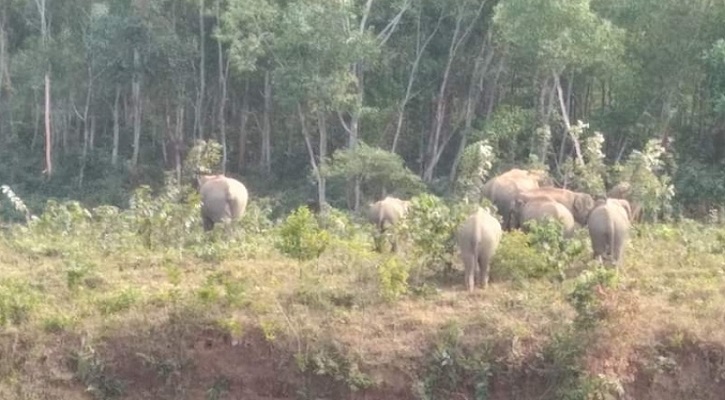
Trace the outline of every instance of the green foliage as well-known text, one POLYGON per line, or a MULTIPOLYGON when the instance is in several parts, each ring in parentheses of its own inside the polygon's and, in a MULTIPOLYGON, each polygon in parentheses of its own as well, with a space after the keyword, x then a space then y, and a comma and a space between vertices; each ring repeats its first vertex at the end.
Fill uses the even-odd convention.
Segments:
POLYGON ((374 385, 371 377, 359 370, 358 362, 352 356, 348 354, 338 345, 332 342, 328 345, 324 345, 309 354, 297 364, 303 372, 307 372, 319 376, 326 376, 330 377, 335 381, 345 383, 350 391, 354 392, 358 390, 369 388, 374 385))
POLYGON ((502 39, 511 45, 516 53, 528 61, 540 64, 539 68, 548 73, 552 70, 558 72, 568 65, 580 68, 600 64, 614 63, 621 54, 623 42, 623 31, 593 12, 590 7, 590 0, 558 0, 546 2, 527 0, 515 0, 497 4, 495 8, 494 23, 501 32, 502 39))
POLYGON ((618 276, 616 270, 604 268, 600 266, 592 270, 585 271, 576 279, 573 291, 569 294, 567 299, 577 312, 577 316, 575 323, 578 328, 589 329, 595 327, 601 321, 607 318, 607 309, 604 302, 607 291, 616 289, 618 282, 618 276))
POLYGON ((532 278, 539 278, 543 276, 558 276, 559 271, 552 271, 546 260, 542 255, 539 249, 529 243, 529 236, 518 230, 504 234, 497 250, 492 264, 491 273, 491 278, 496 281, 503 280, 523 281, 532 278))
POLYGON ((387 258, 377 266, 378 279, 379 283, 379 290, 383 298, 387 301, 392 301, 407 293, 408 287, 409 266, 405 262, 394 256, 387 258))
POLYGON ((130 201, 130 209, 133 213, 138 232, 147 248, 151 249, 157 246, 181 246, 184 238, 189 238, 192 230, 200 225, 200 202, 198 193, 187 187, 179 187, 171 179, 164 188, 163 192, 156 197, 152 196, 151 189, 147 186, 141 186, 134 193, 130 201))
POLYGON ((71 362, 73 366, 75 378, 85 385, 90 393, 98 400, 105 400, 120 397, 123 393, 125 389, 125 385, 120 381, 112 377, 106 370, 106 366, 104 362, 98 355, 93 347, 88 344, 84 344, 79 350, 73 352, 71 356, 71 362))
POLYGON ((675 193, 671 178, 665 170, 668 156, 659 139, 651 139, 642 152, 634 150, 625 163, 621 175, 624 181, 630 182, 632 189, 631 197, 640 203, 644 214, 648 219, 656 221, 660 215, 668 218, 672 213, 672 203, 675 193))
POLYGON ((30 318, 32 312, 38 305, 40 301, 37 291, 32 288, 28 283, 16 280, 5 279, 0 281, 0 327, 4 327, 9 324, 19 325, 26 321, 30 318))
POLYGON ((112 293, 100 299, 98 303, 98 308, 103 315, 109 315, 118 313, 129 309, 140 300, 141 293, 137 290, 133 288, 127 288, 114 293, 112 293))
POLYGON ((423 194, 410 199, 411 203, 402 228, 414 244, 414 253, 420 267, 441 271, 450 268, 455 247, 455 232, 462 221, 472 212, 474 206, 450 206, 436 196, 429 194, 423 194))
POLYGON ((462 192, 461 197, 467 201, 475 201, 482 198, 481 190, 491 171, 494 161, 493 149, 485 139, 468 145, 464 150, 459 166, 456 184, 457 189, 462 192))
POLYGON ((185 176, 191 178, 197 173, 208 174, 212 174, 220 170, 222 158, 222 148, 220 144, 214 140, 197 140, 185 158, 183 171, 185 176))
POLYGON ((423 381, 418 383, 414 388, 418 397, 425 400, 431 400, 449 398, 455 393, 459 395, 470 391, 466 397, 478 400, 485 400, 490 398, 490 382, 494 369, 494 361, 490 354, 490 349, 484 342, 479 348, 471 349, 462 344, 463 329, 454 321, 444 325, 440 332, 426 363, 423 381))
POLYGON ((330 240, 328 232, 321 228, 314 216, 307 207, 301 206, 286 218, 279 228, 279 233, 280 239, 277 245, 278 249, 285 254, 294 258, 301 262, 319 257, 321 253, 325 250, 330 240))
POLYGON ((594 132, 591 136, 584 138, 584 130, 590 126, 579 121, 576 126, 572 126, 572 134, 577 137, 583 140, 582 150, 583 166, 577 163, 572 159, 567 160, 562 169, 567 182, 571 182, 571 186, 582 192, 603 196, 606 192, 604 182, 604 178, 606 174, 606 167, 604 163, 605 156, 603 152, 604 136, 599 132, 594 132))
POLYGON ((509 232, 504 235, 494 258, 492 270, 493 279, 507 279, 518 281, 543 278, 561 281, 564 277, 565 271, 577 260, 585 255, 586 246, 584 241, 578 238, 564 239, 562 232, 562 228, 559 221, 547 219, 542 221, 527 221, 528 232, 516 231, 509 232))
POLYGON ((483 137, 492 144, 495 150, 495 158, 502 164, 512 164, 519 160, 524 159, 533 148, 528 137, 534 130, 534 119, 535 115, 533 110, 524 109, 520 107, 507 105, 501 105, 496 111, 485 123, 483 129, 483 137))
POLYGON ((423 189, 422 181, 405 166, 403 160, 399 155, 374 147, 369 146, 362 142, 354 149, 342 149, 335 151, 330 161, 325 166, 323 173, 330 178, 342 178, 346 181, 358 180, 369 193, 377 195, 385 190, 393 190, 401 196, 420 193, 423 189))

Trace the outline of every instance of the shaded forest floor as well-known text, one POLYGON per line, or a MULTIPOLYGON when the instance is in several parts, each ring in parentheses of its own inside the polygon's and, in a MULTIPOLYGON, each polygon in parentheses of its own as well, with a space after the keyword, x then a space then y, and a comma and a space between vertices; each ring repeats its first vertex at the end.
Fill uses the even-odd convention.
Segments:
POLYGON ((492 288, 469 295, 462 290, 460 266, 447 276, 429 279, 398 299, 381 299, 378 272, 384 257, 347 242, 334 243, 316 262, 297 263, 269 249, 252 251, 238 257, 219 257, 202 253, 194 255, 175 250, 116 251, 78 237, 37 238, 29 234, 5 235, 0 240, 0 390, 3 399, 365 399, 584 399, 594 394, 623 399, 721 399, 725 389, 725 230, 688 222, 677 225, 640 226, 634 234, 618 279, 611 285, 595 283, 603 273, 584 279, 580 273, 592 264, 570 269, 565 280, 497 280, 495 265, 492 288))

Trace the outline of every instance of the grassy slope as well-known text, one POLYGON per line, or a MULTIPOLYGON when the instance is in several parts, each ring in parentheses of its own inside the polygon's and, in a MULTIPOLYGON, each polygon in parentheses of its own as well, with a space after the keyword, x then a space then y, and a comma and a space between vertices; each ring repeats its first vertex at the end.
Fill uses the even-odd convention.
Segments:
POLYGON ((8 319, 0 335, 0 399, 76 399, 112 397, 116 393, 131 399, 235 398, 262 399, 313 398, 412 398, 425 383, 450 387, 462 394, 475 391, 477 367, 490 372, 485 391, 493 398, 555 398, 556 385, 579 368, 638 399, 716 398, 725 387, 717 381, 725 370, 725 292, 723 284, 725 242, 722 231, 688 222, 679 226, 641 227, 628 248, 619 286, 611 299, 613 312, 587 342, 581 365, 566 373, 564 357, 551 351, 569 348, 552 344, 572 323, 575 313, 566 300, 574 281, 496 282, 489 291, 468 295, 461 291, 459 271, 450 284, 434 283, 439 290, 410 294, 394 302, 383 302, 378 293, 376 267, 382 259, 357 242, 335 242, 317 263, 301 265, 262 245, 253 253, 201 258, 174 250, 104 251, 87 236, 56 237, 25 234, 0 240, 0 315, 8 319), (441 368, 441 349, 484 356, 452 360, 459 368, 441 368), (488 361, 471 366, 463 362, 488 361))

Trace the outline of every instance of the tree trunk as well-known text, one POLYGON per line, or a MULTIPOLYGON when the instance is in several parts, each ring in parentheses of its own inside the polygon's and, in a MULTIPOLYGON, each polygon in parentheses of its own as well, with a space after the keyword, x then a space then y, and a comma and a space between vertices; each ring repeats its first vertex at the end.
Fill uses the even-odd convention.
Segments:
MULTIPOLYGON (((229 67, 229 63, 230 59, 228 58, 225 66, 222 42, 217 39, 219 78, 219 87, 220 93, 218 117, 219 129, 221 139, 222 151, 222 173, 226 174, 228 159, 228 154, 226 132, 226 119, 225 110, 227 99, 227 82, 229 67)), ((220 12, 220 0, 217 0, 215 4, 217 22, 221 23, 220 12)))
POLYGON ((140 149, 141 123, 141 113, 142 109, 141 100, 140 55, 138 49, 134 49, 133 55, 134 59, 134 69, 132 81, 133 125, 133 151, 131 163, 132 167, 137 167, 140 149))
POLYGON ((319 111, 318 109, 317 115, 319 134, 318 181, 318 205, 322 208, 326 203, 326 180, 320 169, 324 167, 327 155, 327 126, 326 115, 324 111, 319 111))
POLYGON ((177 178, 177 182, 181 183, 181 178, 182 164, 181 155, 182 147, 184 143, 183 131, 184 115, 184 110, 183 101, 179 100, 176 109, 176 117, 174 137, 174 162, 177 178))
POLYGON ((40 126, 41 112, 41 108, 39 100, 37 94, 37 92, 34 88, 33 93, 34 117, 34 122, 33 137, 31 143, 31 149, 35 149, 36 144, 39 133, 40 126))
POLYGON ((449 176, 449 188, 452 188, 457 176, 457 169, 467 144, 468 138, 472 130, 472 122, 474 118, 476 109, 479 104, 484 84, 484 78, 487 72, 493 57, 493 51, 486 52, 492 36, 492 31, 490 27, 486 37, 482 42, 474 63, 471 74, 471 81, 469 85, 466 101, 466 109, 464 117, 464 128, 462 132, 458 150, 454 158, 449 176))
MULTIPOLYGON (((323 177, 315 157, 308 128, 306 122, 306 118, 302 107, 299 103, 297 106, 299 119, 301 124, 301 129, 310 161, 310 164, 317 182, 318 190, 318 201, 325 201, 325 196, 324 189, 325 185, 323 177)), ((323 203, 319 203, 321 207, 323 203)), ((319 122, 319 115, 318 117, 318 124, 319 122)))
POLYGON ((271 124, 272 90, 270 78, 270 72, 266 70, 264 78, 264 100, 263 119, 261 149, 261 165, 263 172, 269 175, 271 172, 271 124))
POLYGON ((205 91, 205 39, 204 16, 204 0, 199 0, 199 37, 200 43, 199 80, 199 88, 197 101, 197 105, 195 109, 195 135, 197 139, 205 139, 204 134, 203 111, 203 107, 205 91))
POLYGON ((46 72, 44 79, 45 85, 45 159, 46 163, 45 172, 48 177, 52 176, 52 153, 51 119, 50 116, 51 109, 50 88, 51 83, 50 80, 49 72, 46 72))
POLYGON ((89 113, 92 96, 93 80, 92 68, 91 69, 90 63, 87 69, 88 79, 86 97, 83 114, 83 140, 81 162, 78 181, 78 188, 82 187, 87 159, 88 150, 90 146, 91 138, 91 124, 89 120, 89 113))
POLYGON ((580 142, 571 129, 571 125, 569 119, 568 112, 566 108, 565 101, 558 73, 554 72, 553 76, 561 110, 562 117, 565 125, 565 128, 569 134, 572 140, 574 146, 576 161, 579 165, 584 165, 581 149, 580 142))
POLYGON ((238 161, 237 166, 240 173, 244 170, 246 151, 247 133, 248 135, 247 125, 249 112, 248 97, 249 84, 246 80, 244 91, 242 97, 242 104, 240 112, 240 121, 238 149, 238 161))
POLYGON ((447 99, 446 94, 453 62, 461 45, 465 42, 478 19, 486 2, 482 1, 475 15, 468 26, 461 32, 464 17, 467 13, 464 6, 459 10, 457 15, 456 22, 449 49, 447 61, 443 73, 442 80, 439 87, 434 118, 434 126, 429 137, 426 155, 426 162, 422 177, 425 182, 432 182, 435 169, 446 146, 450 139, 452 134, 449 133, 447 138, 442 138, 443 125, 445 120, 447 99))
POLYGON ((411 68, 409 75, 405 94, 399 106, 398 115, 396 123, 396 127, 390 152, 395 153, 404 118, 406 106, 412 96, 412 90, 415 80, 421 59, 428 45, 437 32, 443 17, 442 12, 432 33, 421 43, 421 20, 422 12, 420 12, 418 16, 417 26, 416 47, 416 55, 411 68))
POLYGON ((116 83, 116 87, 114 100, 112 113, 113 117, 113 145, 111 159, 111 164, 116 166, 118 161, 119 139, 120 134, 119 119, 119 100, 121 92, 121 86, 116 83))

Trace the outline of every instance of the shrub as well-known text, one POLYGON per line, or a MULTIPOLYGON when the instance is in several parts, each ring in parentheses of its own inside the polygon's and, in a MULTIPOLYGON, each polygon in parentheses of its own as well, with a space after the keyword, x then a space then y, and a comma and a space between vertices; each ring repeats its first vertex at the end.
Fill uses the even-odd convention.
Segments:
POLYGON ((614 288, 618 282, 618 276, 616 270, 602 267, 598 267, 584 272, 575 280, 575 286, 572 292, 568 295, 567 299, 577 312, 575 323, 577 327, 586 329, 595 327, 597 323, 608 317, 608 310, 605 306, 605 302, 606 292, 614 288))
POLYGON ((31 288, 27 283, 15 280, 4 280, 0 282, 0 327, 10 324, 18 325, 29 319, 31 313, 39 303, 40 299, 36 291, 31 288))
POLYGON ((395 300, 408 291, 408 283, 409 269, 407 265, 394 255, 385 259, 377 268, 379 287, 379 291, 381 295, 385 300, 390 301, 395 300))
POLYGON ((328 232, 322 229, 313 215, 308 208, 304 206, 300 206, 296 211, 289 215, 279 229, 279 234, 280 240, 277 244, 278 249, 285 254, 294 258, 301 262, 315 258, 318 258, 328 245, 330 238, 328 232))
POLYGON ((422 194, 411 199, 411 203, 402 228, 412 241, 414 245, 414 252, 420 266, 424 268, 441 269, 441 267, 450 268, 453 262, 452 258, 455 248, 455 232, 473 206, 450 207, 439 198, 429 194, 422 194))

